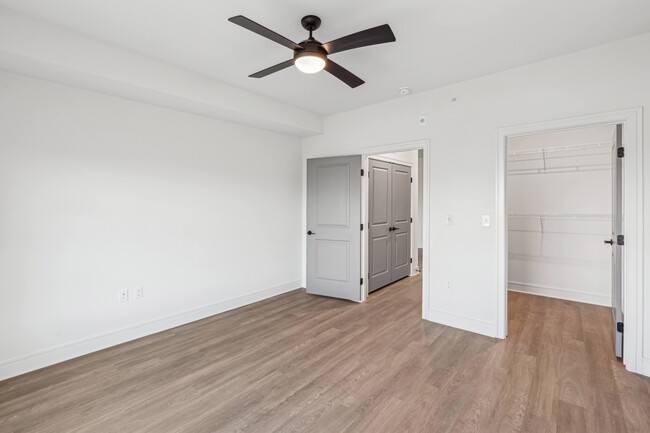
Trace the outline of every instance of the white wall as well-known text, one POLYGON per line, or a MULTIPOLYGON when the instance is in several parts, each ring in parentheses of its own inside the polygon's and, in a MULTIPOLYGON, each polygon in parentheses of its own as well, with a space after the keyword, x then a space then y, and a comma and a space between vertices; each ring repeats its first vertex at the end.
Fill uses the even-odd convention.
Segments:
MULTIPOLYGON (((508 153, 522 151, 527 152, 576 145, 601 144, 605 147, 587 151, 591 156, 573 156, 562 159, 551 159, 559 155, 579 155, 578 151, 563 151, 557 154, 550 154, 547 166, 551 169, 541 173, 537 170, 517 171, 507 177, 508 213, 523 215, 510 217, 508 238, 509 248, 509 289, 571 300, 611 306, 611 247, 602 242, 611 237, 611 219, 604 218, 612 214, 611 193, 612 176, 611 165, 611 141, 616 127, 609 125, 604 127, 586 128, 570 131, 515 137, 508 140, 508 153), (563 167, 569 164, 593 164, 579 172, 575 170, 558 172, 551 167, 563 167), (556 217, 540 219, 531 215, 575 215, 570 217, 556 217)), ((514 163, 509 166, 514 169, 521 169, 523 163, 514 163)))
MULTIPOLYGON (((650 87, 648 79, 650 68, 650 33, 596 48, 394 100, 326 118, 325 134, 304 139, 304 156, 341 153, 352 154, 370 146, 426 139, 431 141, 430 169, 431 267, 428 317, 432 320, 490 335, 497 335, 497 239, 495 226, 481 227, 481 214, 496 214, 497 128, 650 105, 650 87), (417 121, 420 114, 429 114, 428 126, 419 127, 417 121), (454 215, 454 226, 445 226, 445 214, 454 215), (453 281, 452 290, 447 289, 447 281, 453 281)), ((650 364, 650 320, 645 320, 644 354, 650 364)), ((643 141, 645 166, 650 166, 650 139, 647 133, 643 141)), ((645 197, 645 225, 650 226, 650 197, 645 197)), ((650 313, 650 289, 646 288, 645 303, 646 318, 650 313)), ((650 176, 645 176, 645 192, 650 193, 650 176)), ((643 113, 646 126, 650 116, 647 108, 643 113)), ((646 275, 650 270, 650 261, 646 260, 646 275)), ((647 233, 643 244, 648 245, 647 233)))
POLYGON ((0 71, 0 379, 299 287, 300 273, 301 146, 297 138, 143 104, 0 71), (131 300, 118 304, 118 289, 131 288, 131 300), (133 300, 134 288, 144 286, 144 298, 133 300))

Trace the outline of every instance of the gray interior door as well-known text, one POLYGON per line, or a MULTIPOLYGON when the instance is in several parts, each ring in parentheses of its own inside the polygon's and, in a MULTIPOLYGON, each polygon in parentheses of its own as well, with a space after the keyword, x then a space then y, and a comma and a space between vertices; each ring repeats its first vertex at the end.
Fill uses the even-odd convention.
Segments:
POLYGON ((619 149, 623 148, 622 139, 622 125, 617 125, 615 134, 613 138, 612 167, 612 239, 606 242, 611 243, 612 253, 612 310, 614 321, 614 331, 615 353, 617 357, 622 357, 623 351, 623 323, 622 298, 622 273, 623 247, 624 240, 623 235, 623 158, 619 154, 619 149))
POLYGON ((410 275, 411 249, 411 167, 395 164, 391 164, 392 168, 392 234, 393 238, 392 247, 392 282, 410 275))
POLYGON ((411 259, 411 168, 403 165, 370 159, 369 166, 369 293, 404 277, 410 275, 411 259))
POLYGON ((391 194, 392 190, 391 179, 391 163, 370 159, 369 164, 369 231, 368 235, 369 241, 369 293, 392 282, 391 270, 393 266, 392 253, 392 230, 388 231, 392 226, 392 217, 391 194))
POLYGON ((307 160, 307 293, 352 300, 361 301, 361 184, 361 155, 313 159, 307 160))

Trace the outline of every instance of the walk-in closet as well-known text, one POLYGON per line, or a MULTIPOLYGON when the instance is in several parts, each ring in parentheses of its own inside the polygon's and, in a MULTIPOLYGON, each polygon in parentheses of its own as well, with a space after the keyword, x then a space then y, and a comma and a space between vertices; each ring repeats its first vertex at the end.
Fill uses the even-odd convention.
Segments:
POLYGON ((613 233, 622 194, 616 181, 618 172, 617 165, 620 156, 617 147, 621 146, 620 130, 616 124, 595 127, 510 138, 507 151, 508 254, 509 258, 508 267, 509 290, 611 307, 617 302, 614 286, 616 279, 616 237, 613 233))

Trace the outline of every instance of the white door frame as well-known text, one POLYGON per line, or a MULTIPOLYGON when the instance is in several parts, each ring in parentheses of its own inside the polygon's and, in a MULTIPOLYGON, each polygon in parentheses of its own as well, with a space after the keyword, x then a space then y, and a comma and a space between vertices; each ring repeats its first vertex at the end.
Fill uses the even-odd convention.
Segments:
MULTIPOLYGON (((362 154, 362 167, 368 174, 368 158, 387 153, 399 152, 423 149, 423 173, 419 173, 423 178, 423 216, 422 221, 423 233, 423 258, 420 266, 422 275, 422 318, 429 321, 429 307, 430 268, 428 259, 430 242, 429 218, 429 169, 430 141, 425 139, 414 141, 366 147, 357 150, 344 153, 338 152, 320 152, 316 155, 303 158, 303 229, 302 233, 303 247, 303 281, 306 281, 306 219, 305 215, 306 203, 306 167, 307 159, 325 157, 342 156, 356 154, 362 154)), ((368 211, 368 176, 363 176, 361 187, 361 215, 364 226, 361 242, 361 252, 362 274, 364 282, 360 287, 361 300, 366 302, 368 295, 368 231, 367 227, 368 211)))
POLYGON ((508 246, 506 182, 507 178, 507 138, 512 137, 566 130, 575 128, 613 124, 622 124, 625 151, 624 172, 624 224, 625 244, 623 270, 623 302, 625 326, 625 339, 623 361, 628 370, 634 372, 642 371, 643 268, 643 186, 642 133, 642 108, 631 109, 504 128, 498 129, 497 152, 497 279, 498 286, 497 299, 497 338, 507 337, 508 246))

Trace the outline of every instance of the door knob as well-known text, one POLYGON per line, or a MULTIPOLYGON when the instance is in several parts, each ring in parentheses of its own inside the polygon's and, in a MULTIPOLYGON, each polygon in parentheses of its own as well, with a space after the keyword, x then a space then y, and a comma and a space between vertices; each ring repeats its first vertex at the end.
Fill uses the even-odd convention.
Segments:
POLYGON ((607 244, 613 245, 614 243, 614 241, 610 239, 611 240, 605 240, 604 243, 607 244))
POLYGON ((311 231, 310 229, 307 233, 307 235, 315 235, 316 233, 311 231))

